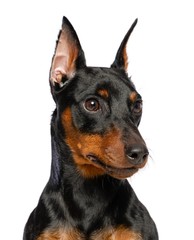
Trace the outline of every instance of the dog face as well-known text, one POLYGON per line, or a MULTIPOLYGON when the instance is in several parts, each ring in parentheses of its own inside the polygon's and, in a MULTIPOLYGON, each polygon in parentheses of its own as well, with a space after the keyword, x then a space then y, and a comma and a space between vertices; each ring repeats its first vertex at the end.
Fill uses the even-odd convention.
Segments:
POLYGON ((140 95, 136 90, 134 85, 127 75, 127 61, 126 46, 128 39, 136 24, 137 20, 132 25, 122 42, 116 56, 115 60, 110 68, 90 67, 86 66, 84 53, 82 49, 76 33, 69 21, 65 18, 63 18, 62 30, 60 31, 51 67, 50 78, 51 91, 56 104, 56 108, 57 120, 56 124, 60 130, 64 142, 69 148, 72 154, 74 163, 79 171, 84 177, 89 178, 106 174, 118 179, 130 177, 147 163, 148 151, 146 145, 137 128, 140 122, 142 111, 142 99, 140 95))

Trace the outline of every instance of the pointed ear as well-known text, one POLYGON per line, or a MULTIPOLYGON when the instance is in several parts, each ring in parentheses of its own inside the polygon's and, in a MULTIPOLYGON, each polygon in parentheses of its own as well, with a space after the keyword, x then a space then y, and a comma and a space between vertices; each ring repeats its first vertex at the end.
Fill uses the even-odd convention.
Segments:
POLYGON ((137 23, 138 19, 136 19, 128 31, 123 40, 121 43, 121 44, 118 50, 114 61, 112 65, 110 66, 113 68, 124 69, 127 73, 128 62, 128 58, 126 48, 128 40, 131 34, 137 23))
POLYGON ((78 38, 76 33, 73 27, 66 17, 63 17, 62 28, 59 33, 58 38, 56 45, 55 52, 53 57, 52 62, 50 73, 50 80, 52 85, 58 84, 60 88, 61 87, 63 86, 65 81, 71 79, 75 74, 77 69, 82 67, 85 66, 85 57, 78 38))

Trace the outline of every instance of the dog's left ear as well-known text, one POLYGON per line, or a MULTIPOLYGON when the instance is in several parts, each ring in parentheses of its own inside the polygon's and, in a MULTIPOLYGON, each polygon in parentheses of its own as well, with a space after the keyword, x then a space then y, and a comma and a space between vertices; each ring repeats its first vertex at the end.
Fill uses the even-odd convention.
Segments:
POLYGON ((52 62, 50 73, 50 81, 52 86, 58 85, 56 86, 62 87, 65 83, 65 82, 73 77, 78 69, 84 67, 86 63, 85 62, 85 58, 84 53, 82 49, 77 35, 73 27, 69 21, 66 17, 63 17, 62 28, 59 33, 58 39, 56 45, 55 52, 53 57, 52 62))
POLYGON ((114 61, 112 65, 111 66, 112 68, 116 68, 125 70, 125 72, 127 72, 128 62, 128 58, 126 48, 128 40, 131 34, 137 23, 138 19, 136 19, 133 23, 132 25, 125 36, 118 50, 114 61))

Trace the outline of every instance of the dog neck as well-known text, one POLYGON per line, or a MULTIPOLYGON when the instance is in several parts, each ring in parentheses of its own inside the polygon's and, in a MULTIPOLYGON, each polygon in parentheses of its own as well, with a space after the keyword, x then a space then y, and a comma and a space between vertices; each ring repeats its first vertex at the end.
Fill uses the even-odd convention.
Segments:
POLYGON ((105 211, 111 220, 112 219, 117 218, 119 220, 122 215, 126 213, 128 204, 131 200, 132 203, 134 199, 134 192, 127 180, 119 180, 105 174, 94 178, 86 178, 80 173, 75 164, 70 150, 64 139, 65 133, 62 132, 60 127, 56 123, 56 119, 54 116, 51 123, 51 134, 52 156, 51 171, 49 180, 43 192, 44 199, 46 199, 46 205, 50 208, 50 207, 58 209, 56 214, 60 214, 61 219, 56 227, 61 224, 64 225, 64 219, 68 218, 70 226, 78 226, 81 231, 89 233, 93 231, 99 223, 99 219, 103 218, 105 211), (113 214, 119 212, 119 216, 113 214))

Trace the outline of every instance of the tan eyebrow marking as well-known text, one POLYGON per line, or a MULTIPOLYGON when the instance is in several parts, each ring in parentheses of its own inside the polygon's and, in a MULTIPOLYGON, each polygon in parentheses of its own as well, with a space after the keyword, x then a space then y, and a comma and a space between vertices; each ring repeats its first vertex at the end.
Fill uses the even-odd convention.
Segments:
POLYGON ((134 90, 130 95, 129 97, 130 101, 134 103, 137 98, 137 94, 134 90))
POLYGON ((109 96, 109 94, 108 90, 104 89, 100 89, 99 91, 98 89, 98 94, 103 97, 106 98, 110 97, 109 96))

